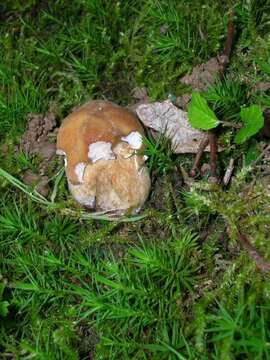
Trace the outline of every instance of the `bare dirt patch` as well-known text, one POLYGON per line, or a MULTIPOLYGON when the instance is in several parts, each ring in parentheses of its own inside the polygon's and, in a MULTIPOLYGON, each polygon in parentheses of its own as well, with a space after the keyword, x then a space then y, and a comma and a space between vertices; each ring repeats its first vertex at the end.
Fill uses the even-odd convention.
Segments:
POLYGON ((57 125, 55 116, 52 114, 45 114, 47 115, 29 113, 28 118, 28 127, 21 139, 21 148, 24 153, 30 156, 35 155, 40 158, 40 163, 38 167, 38 174, 34 173, 30 170, 26 171, 23 176, 23 181, 27 184, 32 185, 36 185, 36 188, 39 193, 46 197, 49 192, 48 181, 49 183, 48 171, 52 161, 55 157, 56 147, 55 142, 57 130, 56 124, 57 125))

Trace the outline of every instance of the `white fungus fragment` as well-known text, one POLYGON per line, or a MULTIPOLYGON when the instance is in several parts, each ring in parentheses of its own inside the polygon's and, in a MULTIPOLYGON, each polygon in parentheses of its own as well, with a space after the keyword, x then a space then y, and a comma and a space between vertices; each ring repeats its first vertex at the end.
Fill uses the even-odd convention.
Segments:
POLYGON ((138 131, 132 131, 128 136, 124 137, 123 137, 120 139, 128 143, 132 149, 139 150, 142 145, 143 141, 142 136, 138 131))
POLYGON ((67 158, 65 156, 64 161, 64 166, 67 167, 67 158))
POLYGON ((56 155, 65 156, 66 156, 65 150, 64 152, 62 149, 57 149, 56 151, 56 155))
POLYGON ((98 141, 94 143, 89 145, 89 149, 88 156, 90 160, 94 163, 97 161, 102 159, 107 160, 111 160, 115 159, 115 155, 112 150, 112 144, 109 142, 102 141, 98 141))
POLYGON ((83 178, 86 165, 86 163, 81 162, 79 163, 75 166, 75 173, 77 176, 79 182, 81 183, 83 182, 83 178))

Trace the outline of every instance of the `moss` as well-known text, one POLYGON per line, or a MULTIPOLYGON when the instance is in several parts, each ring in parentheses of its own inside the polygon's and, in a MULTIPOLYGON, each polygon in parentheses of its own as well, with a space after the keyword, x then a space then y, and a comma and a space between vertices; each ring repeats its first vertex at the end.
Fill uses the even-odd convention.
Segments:
MULTIPOLYGON (((191 190, 184 186, 178 167, 190 168, 192 156, 174 157, 167 143, 151 141, 147 149, 153 180, 153 190, 141 221, 125 223, 109 223, 103 220, 82 219, 82 210, 69 199, 64 178, 53 178, 51 183, 57 187, 56 208, 35 202, 1 178, 0 237, 0 351, 3 356, 16 358, 33 357, 40 359, 80 359, 90 355, 97 359, 266 359, 270 358, 269 343, 269 275, 260 273, 253 262, 238 244, 235 229, 239 226, 266 259, 270 260, 269 233, 269 197, 259 181, 261 174, 259 168, 248 171, 242 166, 249 166, 257 156, 250 142, 240 148, 233 144, 233 129, 220 135, 227 149, 219 157, 222 171, 232 156, 237 162, 232 184, 228 188, 212 187, 200 181, 191 190), (8 314, 1 314, 1 303, 8 305, 8 314)), ((38 2, 17 0, 1 3, 0 50, 0 130, 1 144, 8 145, 1 149, 0 166, 18 178, 24 168, 36 169, 39 159, 14 155, 27 125, 27 114, 54 111, 59 122, 75 106, 91 98, 105 98, 124 105, 134 101, 130 91, 136 86, 145 86, 152 100, 162 100, 170 94, 178 96, 187 90, 180 83, 180 78, 196 65, 207 60, 223 49, 229 5, 234 5, 237 21, 237 37, 226 79, 221 83, 216 83, 209 96, 221 96, 209 100, 220 116, 237 121, 236 115, 240 105, 252 103, 268 104, 268 92, 258 93, 252 90, 258 81, 268 81, 269 49, 267 14, 269 7, 268 1, 241 1, 225 4, 212 0, 178 1, 152 0, 116 2, 112 0, 38 2)), ((51 166, 52 173, 62 165, 56 161, 51 166)))

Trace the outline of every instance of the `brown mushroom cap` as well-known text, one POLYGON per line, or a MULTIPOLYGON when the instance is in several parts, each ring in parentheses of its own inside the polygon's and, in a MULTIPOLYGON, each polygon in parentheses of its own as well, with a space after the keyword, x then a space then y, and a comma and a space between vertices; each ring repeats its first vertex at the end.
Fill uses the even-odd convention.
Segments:
POLYGON ((144 133, 143 129, 135 115, 128 110, 106 101, 91 101, 71 113, 63 122, 59 130, 57 138, 57 153, 66 156, 66 174, 68 179, 69 189, 75 199, 81 204, 89 208, 105 211, 114 211, 120 215, 126 212, 137 213, 147 198, 150 188, 150 178, 148 170, 145 164, 145 159, 139 151, 143 148, 142 137, 144 133))
POLYGON ((121 138, 127 136, 132 132, 139 132, 142 136, 144 133, 143 129, 135 115, 128 110, 106 101, 100 101, 98 100, 89 102, 77 109, 65 118, 59 130, 57 138, 57 147, 58 151, 63 151, 66 155, 67 162, 66 171, 70 184, 79 184, 77 175, 75 172, 75 166, 80 163, 91 164, 92 162, 88 155, 90 145, 99 141, 111 143, 113 148, 122 141, 121 138))

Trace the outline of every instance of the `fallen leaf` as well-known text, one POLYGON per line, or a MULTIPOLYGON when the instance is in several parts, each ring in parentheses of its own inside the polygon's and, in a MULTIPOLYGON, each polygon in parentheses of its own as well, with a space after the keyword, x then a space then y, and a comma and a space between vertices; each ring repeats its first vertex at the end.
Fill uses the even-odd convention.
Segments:
MULTIPOLYGON (((140 105, 136 110, 138 116, 144 125, 158 132, 163 134, 171 140, 172 146, 172 151, 177 154, 190 153, 197 153, 201 141, 204 137, 205 133, 199 130, 192 128, 188 120, 187 112, 183 111, 175 106, 171 101, 167 100, 166 101, 140 105)), ((209 151, 209 147, 207 147, 205 151, 209 151)))

